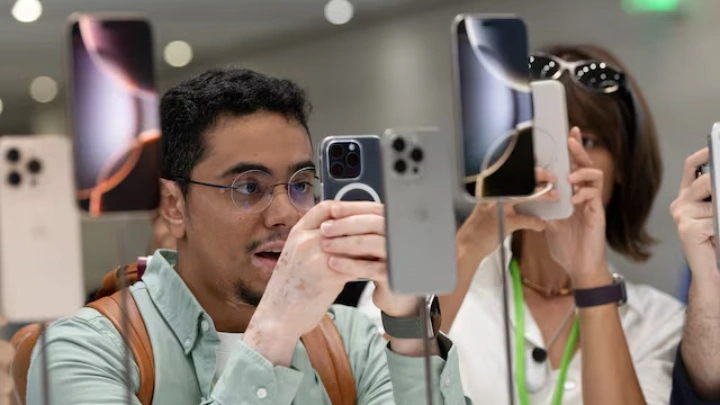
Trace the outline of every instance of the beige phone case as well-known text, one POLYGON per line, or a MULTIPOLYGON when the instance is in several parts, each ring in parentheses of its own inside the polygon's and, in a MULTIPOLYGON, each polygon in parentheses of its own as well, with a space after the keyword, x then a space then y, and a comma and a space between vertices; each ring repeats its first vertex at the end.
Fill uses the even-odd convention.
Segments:
POLYGON ((565 219, 571 216, 574 210, 571 200, 572 196, 572 187, 568 180, 571 169, 568 146, 569 126, 565 90, 561 82, 553 80, 539 81, 531 83, 534 109, 533 136, 536 165, 544 168, 555 174, 557 178, 554 188, 560 193, 559 201, 529 201, 521 203, 516 206, 516 211, 523 214, 535 216, 547 220, 565 219))

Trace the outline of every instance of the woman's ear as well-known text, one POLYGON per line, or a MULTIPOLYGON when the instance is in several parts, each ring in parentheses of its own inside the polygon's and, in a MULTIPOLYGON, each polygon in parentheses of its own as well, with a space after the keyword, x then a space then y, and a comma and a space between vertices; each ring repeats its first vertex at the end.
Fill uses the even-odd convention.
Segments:
POLYGON ((179 239, 185 236, 185 225, 187 217, 185 198, 180 187, 176 182, 170 180, 160 179, 160 186, 161 193, 160 200, 160 214, 167 226, 171 234, 175 239, 179 239))

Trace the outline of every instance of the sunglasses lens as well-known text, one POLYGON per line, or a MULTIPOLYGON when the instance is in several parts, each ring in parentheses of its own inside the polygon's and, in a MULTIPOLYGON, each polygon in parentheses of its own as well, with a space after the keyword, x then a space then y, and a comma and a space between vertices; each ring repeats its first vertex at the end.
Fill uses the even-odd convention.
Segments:
POLYGON ((545 80, 554 79, 560 68, 559 64, 549 57, 541 55, 531 55, 529 61, 530 80, 545 80))
POLYGON ((622 73, 602 62, 590 62, 590 63, 578 66, 575 71, 575 75, 578 81, 589 89, 604 93, 612 93, 618 90, 624 83, 624 76, 622 73))

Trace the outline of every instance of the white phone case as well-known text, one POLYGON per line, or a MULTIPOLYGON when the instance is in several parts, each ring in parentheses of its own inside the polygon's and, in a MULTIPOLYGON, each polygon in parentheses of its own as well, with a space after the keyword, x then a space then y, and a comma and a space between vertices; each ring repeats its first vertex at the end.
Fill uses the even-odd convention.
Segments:
POLYGON ((718 216, 720 213, 720 200, 717 193, 720 188, 720 173, 715 171, 720 170, 720 122, 716 122, 713 126, 708 140, 709 154, 709 160, 711 179, 713 219, 714 227, 714 232, 716 239, 716 261, 719 267, 720 265, 720 246, 717 241, 717 238, 720 233, 720 226, 718 222, 718 216))
POLYGON ((572 215, 574 208, 571 201, 572 195, 572 187, 568 180, 571 167, 568 146, 569 124, 564 86, 561 82, 553 80, 531 82, 533 100, 534 118, 533 138, 537 166, 545 168, 555 174, 557 178, 554 188, 560 193, 559 201, 529 201, 521 203, 516 206, 516 212, 534 216, 547 220, 565 219, 572 215))
POLYGON ((403 294, 423 295, 434 294, 448 294, 455 290, 457 282, 455 239, 456 225, 453 207, 453 163, 449 138, 435 129, 426 128, 408 129, 387 130, 383 136, 382 142, 383 184, 385 200, 386 234, 389 280, 393 290, 403 294), (412 153, 416 148, 422 152, 421 159, 412 159, 412 153), (401 151, 393 144, 400 138, 405 142, 401 151), (404 171, 398 169, 399 162, 404 162, 404 171))
POLYGON ((73 313, 84 305, 82 271, 81 234, 80 217, 76 203, 73 173, 71 140, 63 135, 25 135, 21 136, 0 136, 0 315, 9 321, 21 323, 49 320, 73 313), (40 170, 33 174, 29 164, 34 160, 40 163, 40 170), (20 154, 15 162, 10 160, 11 149, 20 154), (21 181, 17 184, 12 180, 17 180, 17 174, 21 181))

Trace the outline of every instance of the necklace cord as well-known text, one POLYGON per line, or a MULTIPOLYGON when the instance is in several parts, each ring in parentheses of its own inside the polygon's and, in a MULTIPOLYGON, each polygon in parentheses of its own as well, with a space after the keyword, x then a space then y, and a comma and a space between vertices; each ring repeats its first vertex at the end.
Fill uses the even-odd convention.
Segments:
MULTIPOLYGON (((513 283, 513 292, 515 308, 515 317, 516 323, 515 327, 516 377, 520 401, 521 405, 529 405, 529 398, 525 376, 525 333, 524 310, 524 302, 521 279, 517 261, 513 259, 510 263, 510 271, 513 283)), ((578 340, 579 330, 579 319, 576 317, 571 333, 565 348, 561 362, 557 385, 553 399, 553 405, 560 405, 565 391, 564 387, 568 369, 578 340)))

